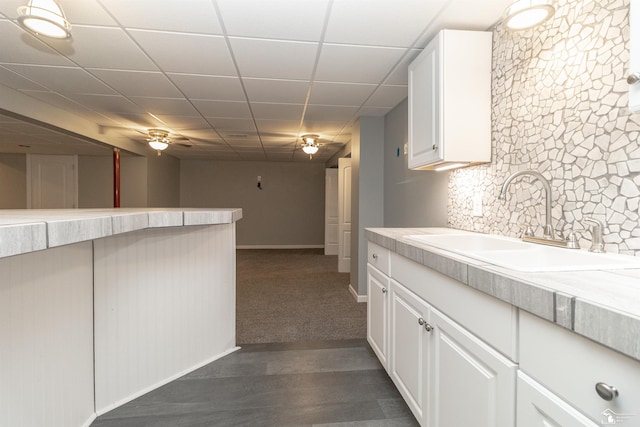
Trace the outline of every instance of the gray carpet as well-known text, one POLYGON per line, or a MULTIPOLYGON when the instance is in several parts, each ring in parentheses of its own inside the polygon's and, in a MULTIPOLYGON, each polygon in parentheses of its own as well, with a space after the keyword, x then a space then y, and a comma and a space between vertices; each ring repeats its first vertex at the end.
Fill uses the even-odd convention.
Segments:
POLYGON ((337 273, 337 256, 324 256, 321 249, 298 249, 294 250, 237 250, 237 332, 237 344, 283 342, 336 340, 366 337, 366 303, 358 304, 348 290, 349 273, 337 273))

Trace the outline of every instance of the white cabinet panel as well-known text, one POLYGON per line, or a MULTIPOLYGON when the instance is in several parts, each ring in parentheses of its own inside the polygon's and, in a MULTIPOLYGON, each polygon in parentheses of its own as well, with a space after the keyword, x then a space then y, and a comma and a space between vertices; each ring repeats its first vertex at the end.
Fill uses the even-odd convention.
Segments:
POLYGON ((640 362, 618 353, 568 330, 521 311, 520 322, 520 369, 531 377, 587 416, 595 422, 600 422, 606 412, 610 411, 621 416, 626 415, 631 416, 626 425, 640 425, 640 362), (595 386, 600 381, 616 388, 620 394, 611 401, 604 400, 597 394, 595 386))
POLYGON ((222 355, 235 347, 235 224, 145 230, 95 240, 95 290, 96 410, 100 414, 139 395, 222 355))
POLYGON ((598 426, 572 407, 536 382, 525 374, 519 371, 517 386, 518 393, 517 402, 517 427, 595 427, 598 426))
POLYGON ((489 162, 491 158, 491 76, 492 32, 443 30, 431 41, 423 51, 409 66, 409 87, 408 110, 409 120, 408 165, 409 169, 428 169, 460 163, 476 163, 489 162))
POLYGON ((384 367, 387 368, 388 354, 388 324, 389 278, 369 264, 367 267, 368 298, 367 307, 367 338, 369 343, 384 367))
POLYGON ((515 394, 517 366, 461 327, 437 311, 432 309, 429 323, 433 326, 430 361, 430 391, 431 401, 429 408, 430 426, 514 427, 515 419, 515 394))
POLYGON ((389 374, 415 416, 421 425, 427 414, 425 409, 427 386, 428 352, 428 345, 429 333, 425 330, 423 322, 429 322, 429 313, 428 306, 414 294, 395 281, 391 281, 390 328, 390 335, 389 374))
POLYGON ((10 427, 63 427, 87 425, 94 417, 93 387, 93 311, 92 306, 93 290, 92 247, 90 241, 52 249, 0 259, 0 425, 10 427))

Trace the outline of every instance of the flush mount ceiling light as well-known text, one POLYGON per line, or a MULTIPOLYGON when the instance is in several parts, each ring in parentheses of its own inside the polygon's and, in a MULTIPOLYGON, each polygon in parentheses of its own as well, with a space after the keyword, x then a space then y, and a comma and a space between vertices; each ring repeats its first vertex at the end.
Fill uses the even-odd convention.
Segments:
POLYGON ((555 11, 551 0, 515 0, 506 10, 504 14, 503 22, 506 27, 515 31, 527 29, 538 25, 551 18, 555 11))
POLYGON ((302 136, 302 149, 305 153, 310 155, 310 158, 317 152, 320 146, 317 141, 319 137, 314 134, 308 134, 302 136))
POLYGON ((150 147, 157 151, 159 157, 161 155, 162 151, 166 149, 171 142, 168 136, 168 132, 166 130, 158 129, 149 129, 148 131, 149 137, 147 141, 150 147))
POLYGON ((29 0, 28 6, 22 6, 17 9, 18 15, 17 19, 20 25, 31 32, 36 34, 59 39, 71 38, 71 25, 67 20, 61 6, 57 0, 29 0))

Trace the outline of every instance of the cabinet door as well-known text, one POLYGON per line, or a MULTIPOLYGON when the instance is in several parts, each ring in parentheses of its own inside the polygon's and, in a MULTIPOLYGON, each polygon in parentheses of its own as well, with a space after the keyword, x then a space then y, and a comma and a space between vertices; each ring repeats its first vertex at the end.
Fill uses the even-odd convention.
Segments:
POLYGON ((387 369, 388 337, 388 312, 389 278, 370 265, 367 268, 368 301, 367 308, 367 338, 370 345, 378 357, 383 366, 387 369))
POLYGON ((391 280, 390 329, 390 335, 389 374, 416 418, 423 426, 426 421, 426 407, 425 407, 427 387, 428 349, 429 332, 425 330, 428 320, 429 313, 428 306, 420 299, 397 282, 391 280))
MULTIPOLYGON (((518 391, 517 404, 517 427, 554 427, 558 426, 567 427, 594 427, 598 426, 591 421, 568 404, 532 379, 523 373, 519 371, 517 387, 518 391)), ((609 424, 615 424, 614 421, 609 424)))
POLYGON ((433 327, 430 360, 430 397, 429 408, 430 426, 437 427, 460 426, 489 427, 513 427, 515 423, 515 394, 517 365, 506 358, 436 310, 431 308, 430 323, 433 327))
POLYGON ((440 141, 440 116, 441 112, 440 103, 441 87, 440 83, 439 48, 440 35, 438 35, 409 66, 408 114, 409 118, 408 167, 412 169, 417 168, 437 162, 443 159, 440 141))

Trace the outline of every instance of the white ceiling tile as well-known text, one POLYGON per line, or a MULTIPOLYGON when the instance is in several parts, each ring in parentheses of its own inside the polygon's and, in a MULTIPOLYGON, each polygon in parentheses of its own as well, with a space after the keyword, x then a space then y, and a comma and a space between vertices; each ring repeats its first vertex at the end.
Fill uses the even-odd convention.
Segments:
POLYGON ((366 107, 382 107, 393 108, 408 97, 408 86, 380 86, 366 103, 366 107))
POLYGON ((45 90, 46 88, 4 67, 0 66, 0 84, 4 85, 11 88, 19 90, 45 90))
POLYGON ((106 95, 84 94, 71 94, 69 97, 87 108, 96 111, 101 111, 113 113, 119 113, 136 114, 145 111, 124 97, 119 95, 106 95))
POLYGON ((155 72, 127 71, 93 69, 88 71, 101 80, 120 93, 126 96, 161 97, 183 97, 182 93, 161 73, 155 72))
POLYGON ((297 131, 300 124, 299 118, 296 120, 269 120, 257 119, 256 123, 261 135, 270 135, 276 133, 279 135, 285 134, 289 134, 293 136, 297 136, 297 131), (286 132, 282 131, 286 128, 286 132))
POLYGON ((372 94, 376 87, 376 84, 353 84, 339 83, 315 82, 312 87, 312 92, 309 101, 310 104, 330 105, 341 105, 360 106, 372 94))
POLYGON ((422 51, 422 49, 411 49, 406 52, 404 57, 401 60, 396 66, 389 76, 385 79, 384 83, 391 85, 408 85, 408 66, 422 51))
POLYGON ((283 104, 261 103, 251 103, 252 109, 255 118, 258 119, 285 120, 293 120, 300 119, 303 113, 304 105, 300 104, 283 104))
POLYGON ((331 106, 309 105, 305 115, 305 121, 338 121, 347 117, 351 118, 358 110, 358 107, 346 106, 331 106))
POLYGON ((140 30, 131 30, 130 33, 143 49, 161 69, 167 72, 193 74, 199 74, 233 76, 237 74, 230 55, 224 37, 209 35, 185 34, 140 30))
POLYGON ((207 121, 217 130, 220 129, 224 129, 238 131, 242 133, 251 132, 255 132, 255 126, 253 120, 249 118, 235 118, 213 117, 207 117, 207 121))
POLYGON ((52 91, 59 92, 63 94, 70 93, 101 94, 116 94, 113 90, 87 72, 80 68, 29 65, 11 64, 4 64, 5 67, 43 86, 52 91))
POLYGON ((102 8, 97 0, 84 0, 80 1, 63 1, 61 2, 63 9, 68 21, 72 23, 72 37, 75 36, 74 29, 76 25, 88 25, 111 26, 117 25, 116 21, 112 18, 110 14, 102 8))
POLYGON ((0 40, 2 40, 2 53, 0 57, 0 61, 7 63, 37 64, 46 65, 75 66, 72 62, 60 55, 36 37, 21 29, 16 23, 6 20, 0 20, 0 40))
POLYGON ((222 34, 218 19, 211 0, 191 0, 169 1, 147 0, 102 0, 102 3, 117 20, 122 25, 129 28, 148 29, 209 34, 222 34))
POLYGON ((192 100, 194 105, 203 116, 207 118, 213 117, 228 118, 251 118, 247 102, 227 101, 192 100))
POLYGON ((241 76, 246 77, 267 78, 301 80, 310 80, 313 69, 319 43, 280 41, 241 38, 229 38, 241 76))
POLYGON ((289 0, 267 1, 227 0, 216 0, 218 4, 227 33, 232 36, 309 41, 320 41, 322 29, 327 11, 328 0, 289 0))
MULTIPOLYGON (((450 0, 396 0, 392 1, 384 0, 335 0, 333 4, 325 38, 325 42, 379 46, 386 46, 409 47, 450 0)), ((475 1, 481 5, 485 3, 475 1)))
POLYGON ((479 30, 487 30, 498 22, 501 18, 504 11, 514 0, 494 0, 487 2, 479 2, 475 0, 452 0, 442 13, 438 18, 437 22, 433 23, 416 44, 416 47, 423 47, 436 35, 439 30, 444 29, 479 30))
POLYGON ((405 49, 339 45, 324 44, 322 50, 315 78, 319 81, 365 83, 378 83, 389 73, 404 54, 405 49))
POLYGON ((46 42, 59 51, 63 53, 77 64, 83 67, 136 70, 157 70, 156 66, 122 29, 117 28, 86 26, 73 26, 73 37, 69 40, 53 40, 46 42))
POLYGON ((270 102, 281 103, 304 104, 309 90, 310 81, 290 80, 258 79, 248 78, 243 78, 243 83, 247 92, 248 99, 254 102, 270 102))
POLYGON ((225 100, 232 101, 246 101, 239 77, 197 75, 187 74, 168 74, 169 77, 188 98, 193 99, 225 100))
POLYGON ((163 124, 167 126, 176 131, 197 130, 201 130, 206 129, 210 130, 210 126, 206 120, 200 116, 187 116, 165 115, 157 115, 156 117, 161 120, 163 124))
POLYGON ((141 97, 130 97, 131 100, 147 112, 156 115, 193 116, 199 115, 194 107, 186 99, 174 98, 163 98, 141 97))

